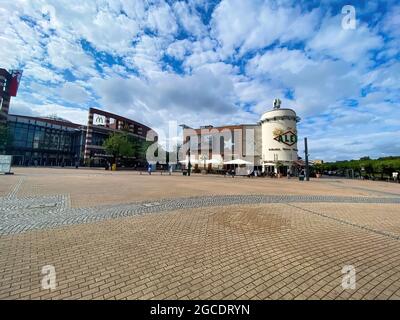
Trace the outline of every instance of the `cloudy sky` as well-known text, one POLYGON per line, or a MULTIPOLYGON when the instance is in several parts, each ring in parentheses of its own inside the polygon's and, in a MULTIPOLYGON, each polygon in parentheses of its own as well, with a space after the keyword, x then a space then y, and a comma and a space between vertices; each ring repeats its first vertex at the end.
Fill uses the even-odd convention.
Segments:
POLYGON ((87 109, 91 106, 107 110, 139 121, 154 128, 166 128, 169 119, 192 126, 255 123, 264 111, 270 109, 274 98, 281 98, 283 107, 294 108, 302 120, 299 126, 299 140, 306 135, 309 139, 311 157, 329 160, 358 158, 367 155, 374 157, 400 154, 400 6, 398 1, 320 1, 280 0, 272 1, 244 0, 201 0, 183 1, 161 0, 0 0, 0 66, 8 69, 21 68, 24 72, 18 97, 12 99, 10 114, 46 115, 54 114, 75 122, 83 123, 87 122, 87 109), (357 20, 355 29, 343 28, 343 5, 354 5, 357 20))

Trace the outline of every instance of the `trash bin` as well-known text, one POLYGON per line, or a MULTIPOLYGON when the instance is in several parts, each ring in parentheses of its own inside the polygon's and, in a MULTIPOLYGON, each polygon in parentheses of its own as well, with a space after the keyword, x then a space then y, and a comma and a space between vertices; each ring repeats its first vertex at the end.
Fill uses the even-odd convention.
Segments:
POLYGON ((187 176, 187 172, 185 171, 182 172, 184 176, 187 176))
POLYGON ((117 167, 117 165, 116 164, 112 164, 112 171, 116 171, 117 167))
POLYGON ((302 176, 299 176, 299 181, 304 181, 304 176, 300 175, 302 176))

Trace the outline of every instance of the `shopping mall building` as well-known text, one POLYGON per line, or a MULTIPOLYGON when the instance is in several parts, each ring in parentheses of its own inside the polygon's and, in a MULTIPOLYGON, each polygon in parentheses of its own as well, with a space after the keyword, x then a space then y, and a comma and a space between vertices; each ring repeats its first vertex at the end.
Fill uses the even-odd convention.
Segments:
MULTIPOLYGON (((304 164, 299 159, 297 145, 297 124, 300 120, 295 111, 288 108, 280 108, 280 99, 275 99, 273 108, 262 115, 260 121, 256 124, 231 125, 218 127, 214 127, 210 125, 195 129, 185 126, 183 136, 183 142, 190 154, 190 163, 193 168, 211 170, 229 166, 236 163, 255 168, 266 173, 296 174, 304 164)), ((182 163, 189 164, 189 155, 182 163)))
MULTIPOLYGON (((53 117, 36 117, 3 113, 2 112, 3 122, 6 122, 11 137, 10 142, 6 148, 6 154, 13 155, 13 165, 62 166, 71 166, 88 164, 92 166, 101 166, 111 157, 106 152, 102 146, 105 139, 113 132, 126 132, 140 139, 146 140, 146 135, 150 128, 138 122, 99 109, 89 108, 88 121, 87 125, 76 124, 61 118, 53 117)), ((133 163, 140 165, 144 162, 145 164, 145 159, 131 159, 133 163)))

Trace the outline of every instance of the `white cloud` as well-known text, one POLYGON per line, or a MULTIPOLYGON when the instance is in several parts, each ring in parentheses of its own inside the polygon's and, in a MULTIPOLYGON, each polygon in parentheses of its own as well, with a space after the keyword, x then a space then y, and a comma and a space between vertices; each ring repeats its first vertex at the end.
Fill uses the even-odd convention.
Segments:
POLYGON ((207 50, 209 51, 195 52, 193 53, 185 60, 183 65, 189 70, 199 68, 204 65, 212 63, 216 63, 220 61, 220 55, 214 51, 212 50, 207 50))
POLYGON ((391 90, 396 91, 400 89, 400 63, 397 61, 391 61, 386 64, 378 67, 365 74, 364 79, 364 84, 371 84, 375 89, 379 89, 387 91, 391 90))
POLYGON ((257 56, 249 61, 246 69, 249 75, 265 78, 283 90, 287 89, 292 90, 294 95, 294 99, 293 103, 298 111, 304 115, 310 116, 323 112, 330 108, 335 107, 337 102, 343 99, 356 98, 360 95, 360 87, 362 83, 360 71, 347 62, 327 59, 312 59, 306 56, 304 52, 297 50, 288 50, 284 48, 270 51, 261 56, 257 56))
POLYGON ((101 11, 97 13, 93 23, 94 24, 82 26, 82 33, 88 41, 94 44, 96 48, 100 50, 116 52, 116 53, 123 54, 126 48, 128 48, 139 32, 139 27, 136 21, 129 18, 122 14, 116 15, 109 12, 101 11))
POLYGON ((63 81, 63 76, 46 67, 41 65, 40 61, 31 61, 27 62, 24 68, 24 72, 23 76, 26 77, 31 77, 37 80, 43 81, 46 82, 57 83, 63 81))
POLYGON ((242 110, 235 105, 236 97, 233 83, 229 76, 222 74, 215 74, 209 69, 202 69, 192 75, 182 76, 165 72, 145 81, 135 77, 124 79, 119 78, 99 79, 93 81, 93 87, 95 91, 101 98, 101 104, 106 109, 116 113, 124 115, 155 127, 165 126, 167 121, 178 119, 186 124, 196 126, 206 123, 215 124, 250 122, 255 122, 259 118, 242 110))
POLYGON ((121 110, 129 107, 133 108, 140 105, 145 105, 150 110, 154 110, 167 109, 170 113, 177 112, 189 111, 197 113, 204 111, 211 113, 230 112, 234 111, 232 100, 233 85, 230 79, 226 77, 220 77, 207 70, 202 70, 195 74, 187 76, 181 76, 170 73, 163 73, 152 78, 146 81, 134 77, 126 79, 117 78, 107 79, 98 79, 94 81, 93 87, 102 98, 104 105, 121 110))
POLYGON ((242 104, 246 104, 251 107, 251 109, 258 121, 262 114, 272 108, 272 104, 274 99, 279 97, 282 102, 282 106, 285 107, 293 108, 297 110, 297 106, 293 105, 292 101, 284 98, 284 93, 280 87, 276 84, 259 80, 258 79, 252 80, 245 78, 239 79, 235 82, 235 90, 242 104))
POLYGON ((47 46, 48 61, 51 65, 58 69, 67 69, 78 78, 92 76, 97 76, 97 71, 94 66, 94 60, 92 57, 85 53, 80 44, 76 43, 72 43, 65 39, 52 36, 47 46))
POLYGON ((207 30, 200 17, 194 9, 188 3, 181 1, 174 3, 173 8, 175 12, 179 22, 188 33, 198 37, 206 35, 207 30))
POLYGON ((20 100, 15 102, 10 110, 11 114, 35 116, 43 117, 51 115, 57 115, 57 116, 70 121, 74 123, 83 124, 87 124, 88 110, 77 108, 66 107, 61 105, 55 104, 36 104, 28 103, 20 100))
POLYGON ((349 159, 358 159, 364 156, 370 156, 374 158, 393 155, 398 155, 400 152, 400 143, 395 141, 394 138, 398 132, 393 131, 385 132, 373 132, 360 134, 357 132, 351 131, 331 138, 327 133, 327 138, 318 139, 309 141, 309 146, 312 159, 342 160, 349 159))
POLYGON ((44 105, 36 105, 32 107, 32 110, 41 116, 46 116, 50 115, 55 114, 59 117, 63 118, 75 123, 82 124, 87 124, 88 110, 77 108, 66 107, 61 105, 53 104, 46 104, 44 105))
POLYGON ((323 20, 322 26, 312 39, 307 45, 308 48, 331 57, 343 59, 344 61, 353 62, 358 62, 369 57, 369 51, 380 49, 383 45, 383 41, 381 37, 369 29, 365 24, 359 23, 358 24, 355 29, 343 29, 341 26, 341 22, 342 16, 338 15, 333 17, 325 17, 323 20))
POLYGON ((391 36, 396 38, 400 38, 400 5, 395 6, 391 7, 391 10, 387 13, 382 22, 382 27, 383 31, 391 35, 391 36))
POLYGON ((319 14, 317 10, 303 14, 299 8, 287 6, 285 7, 273 7, 272 2, 259 1, 223 0, 218 6, 213 13, 212 29, 211 34, 221 42, 221 50, 224 55, 231 55, 235 49, 240 48, 240 53, 243 54, 248 51, 263 48, 272 44, 276 41, 284 42, 292 40, 303 40, 309 38, 318 23, 319 14))
POLYGON ((188 73, 193 69, 199 68, 203 65, 207 64, 220 62, 223 59, 220 53, 216 51, 217 44, 216 41, 212 40, 208 37, 206 37, 200 40, 192 42, 188 51, 190 51, 183 63, 183 65, 188 73))
POLYGON ((21 63, 35 59, 40 59, 44 57, 45 51, 41 42, 45 40, 42 39, 43 34, 36 28, 32 28, 24 21, 22 21, 16 12, 9 12, 8 10, 0 8, 0 31, 1 29, 0 38, 1 43, 0 58, 2 67, 11 68, 18 67, 21 63))
POLYGON ((260 75, 268 73, 273 77, 275 76, 279 77, 279 73, 284 72, 288 72, 294 74, 298 73, 308 65, 317 65, 306 56, 302 50, 289 50, 285 48, 279 48, 274 50, 269 51, 262 55, 257 55, 252 59, 249 62, 247 66, 247 72, 253 75, 260 75))
POLYGON ((162 68, 160 61, 169 43, 167 40, 160 38, 143 35, 133 49, 132 47, 129 55, 125 56, 124 61, 130 67, 138 69, 140 73, 144 76, 151 76, 161 72, 162 68))
POLYGON ((88 101, 89 97, 90 97, 87 91, 81 86, 77 85, 78 84, 68 82, 63 85, 60 91, 60 96, 65 100, 69 102, 83 103, 88 101))
POLYGON ((168 4, 163 1, 158 5, 151 7, 148 11, 148 26, 153 30, 159 35, 164 36, 169 35, 173 35, 177 32, 178 28, 175 17, 172 10, 168 4))
POLYGON ((186 54, 191 51, 192 44, 193 43, 186 39, 182 40, 179 40, 172 43, 168 46, 166 53, 178 60, 183 60, 186 54))

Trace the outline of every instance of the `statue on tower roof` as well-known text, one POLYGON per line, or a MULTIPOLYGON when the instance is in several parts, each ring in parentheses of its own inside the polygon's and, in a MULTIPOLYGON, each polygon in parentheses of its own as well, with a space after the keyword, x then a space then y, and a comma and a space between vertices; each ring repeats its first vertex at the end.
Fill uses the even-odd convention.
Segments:
POLYGON ((275 109, 279 109, 281 105, 281 100, 276 98, 275 100, 274 98, 273 104, 273 108, 275 109))

